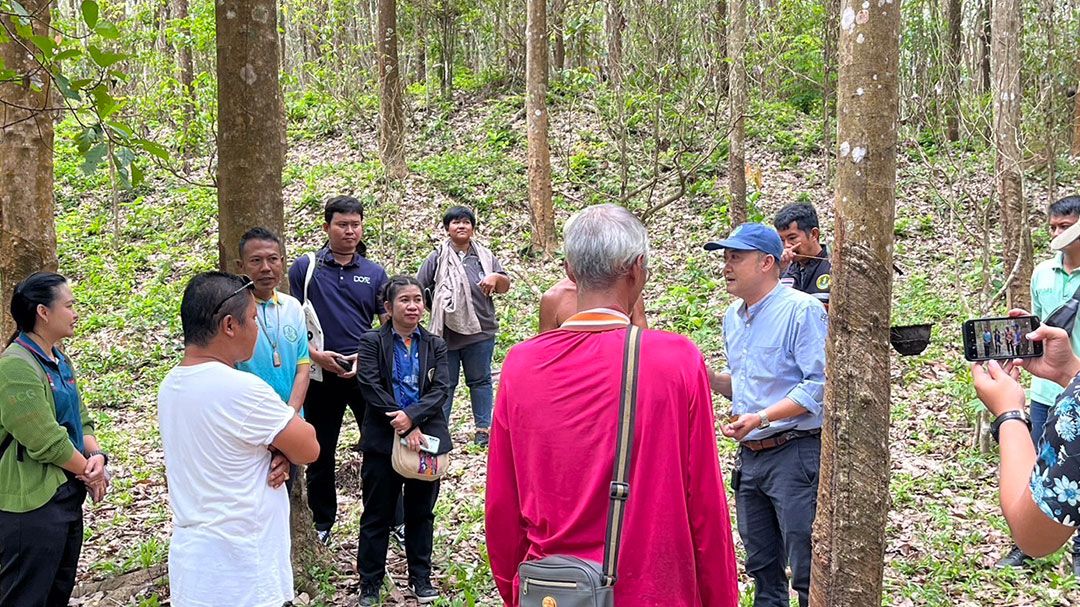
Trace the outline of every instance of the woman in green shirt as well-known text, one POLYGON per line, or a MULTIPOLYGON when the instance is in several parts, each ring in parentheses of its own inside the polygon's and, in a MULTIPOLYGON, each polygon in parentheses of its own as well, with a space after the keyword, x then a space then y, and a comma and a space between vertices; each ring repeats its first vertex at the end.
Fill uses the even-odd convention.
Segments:
POLYGON ((102 498, 108 486, 107 457, 99 448, 89 415, 79 396, 70 360, 56 346, 63 339, 72 336, 77 319, 71 287, 60 274, 40 272, 30 276, 15 287, 10 310, 18 329, 0 358, 0 605, 27 607, 66 607, 73 589, 83 533, 82 504, 88 491, 96 501, 102 498))

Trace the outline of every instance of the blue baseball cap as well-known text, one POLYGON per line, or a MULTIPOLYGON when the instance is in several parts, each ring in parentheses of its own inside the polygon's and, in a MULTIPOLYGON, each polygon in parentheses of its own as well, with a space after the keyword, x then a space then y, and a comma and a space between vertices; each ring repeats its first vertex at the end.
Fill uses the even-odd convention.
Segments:
POLYGON ((708 242, 703 247, 708 250, 728 249, 746 251, 755 250, 773 256, 778 264, 783 254, 783 244, 776 230, 771 227, 758 223, 743 223, 736 228, 727 239, 708 242))

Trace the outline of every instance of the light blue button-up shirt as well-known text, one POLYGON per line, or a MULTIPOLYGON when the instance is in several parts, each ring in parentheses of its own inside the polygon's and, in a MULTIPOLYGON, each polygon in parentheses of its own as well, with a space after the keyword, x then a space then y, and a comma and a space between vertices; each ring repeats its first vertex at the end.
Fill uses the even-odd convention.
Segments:
POLYGON ((825 376, 825 352, 827 329, 827 314, 822 304, 813 297, 778 283, 762 300, 747 308, 742 300, 734 301, 726 311, 723 325, 729 372, 732 378, 733 414, 738 415, 759 412, 787 397, 807 410, 806 414, 775 421, 767 429, 755 429, 747 435, 746 440, 756 440, 789 430, 809 430, 821 427, 825 376))

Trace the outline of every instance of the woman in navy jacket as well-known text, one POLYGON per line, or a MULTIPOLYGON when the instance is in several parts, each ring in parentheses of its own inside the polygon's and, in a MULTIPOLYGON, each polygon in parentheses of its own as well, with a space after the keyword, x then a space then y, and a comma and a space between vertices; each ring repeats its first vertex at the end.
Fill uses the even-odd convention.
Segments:
POLYGON ((442 407, 448 395, 447 353, 444 341, 419 326, 425 310, 421 286, 413 277, 400 275, 390 278, 384 286, 382 299, 391 318, 378 330, 368 332, 361 337, 358 352, 358 380, 367 406, 360 447, 364 454, 361 473, 364 510, 360 522, 358 568, 361 578, 360 606, 378 605, 396 500, 404 487, 405 543, 410 586, 421 604, 435 602, 439 593, 430 583, 434 522, 434 508, 441 482, 407 479, 396 473, 390 463, 394 440, 406 440, 410 449, 418 452, 426 441, 424 434, 440 440, 436 454, 448 453, 452 446, 447 422, 442 407))

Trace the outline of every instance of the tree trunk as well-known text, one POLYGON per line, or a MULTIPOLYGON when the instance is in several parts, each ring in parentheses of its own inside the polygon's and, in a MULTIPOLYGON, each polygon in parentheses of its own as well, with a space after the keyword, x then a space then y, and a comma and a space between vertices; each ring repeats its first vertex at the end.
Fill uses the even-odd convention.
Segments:
POLYGON ((622 4, 623 0, 608 0, 605 26, 607 37, 607 56, 606 60, 608 81, 616 88, 622 84, 623 33, 626 23, 622 4))
POLYGON ((954 142, 959 140, 959 127, 960 111, 959 104, 961 67, 962 23, 962 0, 947 0, 948 37, 945 58, 945 109, 946 137, 948 141, 954 142))
POLYGON ((980 38, 981 53, 980 70, 980 93, 984 94, 990 91, 992 78, 991 71, 991 57, 992 51, 991 47, 992 29, 992 24, 991 13, 993 6, 993 0, 984 0, 981 12, 982 32, 980 38))
POLYGON ((822 129, 823 155, 825 163, 825 178, 827 184, 831 184, 833 168, 833 158, 835 146, 834 137, 835 133, 833 123, 836 113, 836 58, 839 33, 839 0, 825 0, 824 38, 823 43, 823 84, 822 129))
POLYGON ((561 73, 566 67, 566 52, 564 19, 566 7, 566 0, 553 0, 551 4, 551 36, 553 43, 552 60, 555 73, 561 73))
POLYGON ((730 67, 727 60, 728 42, 728 31, 727 0, 716 0, 714 16, 715 24, 715 52, 718 56, 712 58, 717 67, 715 77, 715 86, 718 95, 727 95, 729 90, 729 73, 730 67))
POLYGON ((218 147, 219 267, 224 271, 235 271, 235 261, 239 256, 237 248, 241 235, 251 227, 262 226, 281 234, 283 230, 283 203, 281 178, 286 148, 284 108, 279 81, 277 15, 277 3, 273 0, 219 0, 216 5, 218 81, 218 147))
POLYGON ((832 297, 829 309, 825 406, 818 501, 814 529, 810 605, 817 607, 877 607, 881 606, 886 524, 889 505, 889 465, 890 374, 889 331, 892 284, 892 253, 895 206, 900 11, 900 2, 863 9, 860 0, 842 0, 838 90, 839 107, 835 245, 832 254, 832 297))
POLYGON ((378 0, 377 28, 378 32, 377 44, 380 104, 379 125, 380 155, 385 169, 389 178, 396 180, 403 178, 407 173, 404 152, 404 125, 402 89, 398 60, 396 0, 378 0))
MULTIPOLYGON (((1078 79, 1073 97, 1074 108, 1072 141, 1071 148, 1071 155, 1074 157, 1080 157, 1080 79, 1078 79)), ((1077 72, 1080 76, 1080 59, 1077 60, 1077 72)))
POLYGON ((309 572, 317 567, 325 565, 331 557, 326 548, 318 539, 315 530, 311 511, 307 504, 306 478, 306 466, 298 466, 297 476, 292 480, 293 485, 290 495, 290 529, 292 552, 292 566, 294 574, 294 583, 298 591, 316 595, 319 591, 318 583, 309 572))
POLYGON ((1029 309, 1029 287, 1032 268, 1032 254, 1027 203, 1023 195, 1021 160, 1021 116, 1022 90, 1020 78, 1021 53, 1020 40, 1020 0, 994 0, 992 18, 992 49, 993 134, 996 152, 995 173, 995 190, 1000 206, 1004 249, 1003 256, 1005 275, 1010 277, 1006 302, 1009 308, 1029 309))
POLYGON ((527 0, 526 47, 526 117, 528 128, 527 137, 528 191, 532 225, 531 245, 534 252, 549 256, 555 251, 554 216, 552 194, 550 152, 548 135, 549 131, 549 117, 546 101, 548 81, 548 43, 546 17, 546 0, 527 0))
POLYGON ((428 42, 427 15, 422 9, 418 9, 417 13, 417 29, 416 36, 417 40, 416 59, 416 81, 424 84, 426 91, 427 77, 427 54, 428 42))
POLYGON ((183 133, 181 154, 185 173, 189 166, 189 160, 192 156, 192 148, 188 141, 195 115, 195 99, 193 86, 194 74, 193 58, 191 49, 189 15, 189 0, 176 0, 176 19, 182 23, 180 30, 185 34, 176 49, 180 70, 180 79, 183 91, 183 133))
MULTIPOLYGON (((15 329, 8 311, 15 284, 36 271, 57 269, 56 240, 53 216, 53 170, 54 112, 48 110, 53 99, 50 77, 24 49, 34 47, 31 42, 14 35, 14 26, 8 16, 2 16, 2 27, 15 36, 0 44, 0 64, 18 75, 9 81, 0 81, 0 127, 0 293, 0 331, 4 344, 15 329), (31 89, 31 82, 43 83, 40 92, 31 89)), ((51 17, 48 0, 29 0, 21 4, 30 13, 39 17, 33 21, 34 35, 48 36, 51 17)))
POLYGON ((745 131, 745 116, 747 109, 747 79, 745 50, 747 34, 747 23, 746 0, 728 0, 728 25, 729 29, 728 48, 728 56, 733 64, 729 74, 729 114, 731 125, 729 134, 728 171, 730 200, 729 207, 729 216, 732 226, 736 226, 746 221, 747 217, 744 139, 745 131))
POLYGON ((440 34, 440 91, 442 99, 448 101, 452 99, 453 91, 453 66, 455 54, 455 33, 456 9, 451 0, 440 0, 436 9, 436 13, 440 34))

